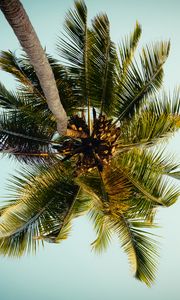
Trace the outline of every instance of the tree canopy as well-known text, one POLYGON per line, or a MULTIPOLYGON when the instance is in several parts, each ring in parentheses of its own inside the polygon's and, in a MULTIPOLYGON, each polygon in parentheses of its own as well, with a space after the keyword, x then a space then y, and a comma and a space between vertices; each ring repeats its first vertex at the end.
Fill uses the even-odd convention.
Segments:
POLYGON ((39 78, 26 53, 18 57, 11 51, 2 51, 0 55, 0 69, 13 75, 17 82, 17 91, 8 91, 4 85, 0 83, 0 153, 18 160, 22 165, 22 169, 10 179, 9 187, 10 191, 9 201, 0 210, 0 254, 18 257, 25 253, 36 252, 39 243, 49 242, 56 243, 60 242, 68 237, 72 219, 87 213, 92 221, 97 237, 91 245, 94 250, 98 252, 106 249, 114 233, 120 241, 121 246, 128 256, 135 277, 149 285, 154 281, 158 255, 157 238, 150 230, 157 226, 155 216, 158 208, 171 206, 178 200, 179 189, 171 179, 180 179, 179 163, 174 162, 172 157, 166 157, 165 146, 169 139, 180 127, 180 88, 176 88, 171 96, 161 89, 163 84, 163 67, 169 54, 170 41, 162 41, 144 46, 138 57, 136 50, 142 32, 140 24, 136 23, 133 31, 116 47, 110 36, 110 23, 106 14, 98 14, 88 26, 88 11, 84 1, 79 0, 74 2, 74 9, 69 10, 65 18, 64 35, 58 38, 57 49, 62 63, 47 53, 47 58, 52 70, 61 101, 68 117, 67 135, 59 135, 56 128, 56 118, 49 109, 39 78))

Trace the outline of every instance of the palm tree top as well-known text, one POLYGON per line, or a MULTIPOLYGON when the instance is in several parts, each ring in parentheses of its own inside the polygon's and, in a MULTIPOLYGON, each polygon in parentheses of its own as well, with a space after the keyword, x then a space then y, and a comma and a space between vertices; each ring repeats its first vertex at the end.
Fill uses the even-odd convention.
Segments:
POLYGON ((35 252, 40 242, 48 242, 57 243, 67 238, 73 218, 88 213, 98 236, 91 245, 95 251, 101 251, 107 248, 113 234, 117 236, 124 250, 127 254, 134 274, 137 278, 149 285, 154 281, 158 254, 156 240, 150 233, 150 229, 156 227, 155 216, 158 208, 170 206, 178 200, 179 190, 169 179, 180 179, 179 164, 174 162, 171 157, 165 157, 165 151, 156 147, 165 143, 180 128, 180 88, 175 89, 172 96, 160 91, 163 83, 163 66, 169 54, 170 41, 162 41, 143 48, 138 59, 135 53, 141 34, 141 25, 136 22, 133 32, 116 47, 110 36, 110 24, 106 14, 98 14, 89 25, 87 8, 84 1, 75 1, 73 9, 69 10, 65 18, 64 28, 65 34, 58 39, 57 48, 62 63, 47 53, 47 60, 51 67, 61 101, 68 117, 67 131, 66 135, 58 134, 56 127, 56 116, 49 110, 45 93, 30 58, 25 54, 18 58, 12 51, 2 51, 0 57, 0 68, 13 75, 18 83, 16 92, 8 91, 4 85, 0 84, 0 104, 2 109, 0 116, 0 145, 1 153, 19 160, 24 168, 18 174, 10 179, 10 200, 0 211, 0 254, 12 256, 20 256, 27 252, 35 252))

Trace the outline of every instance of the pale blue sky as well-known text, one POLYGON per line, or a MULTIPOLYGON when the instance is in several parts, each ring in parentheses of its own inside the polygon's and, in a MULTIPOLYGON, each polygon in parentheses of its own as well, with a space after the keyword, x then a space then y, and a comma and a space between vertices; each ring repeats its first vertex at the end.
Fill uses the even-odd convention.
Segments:
MULTIPOLYGON (((41 249, 35 257, 30 256, 17 260, 6 258, 0 258, 1 263, 0 274, 0 300, 46 300, 50 299, 55 300, 110 300, 129 299, 138 300, 149 299, 167 300, 171 299, 178 300, 180 292, 180 236, 179 232, 180 224, 180 202, 170 208, 161 210, 158 215, 158 219, 162 227, 157 233, 163 236, 161 240, 161 254, 158 275, 155 285, 150 289, 132 278, 127 260, 116 240, 107 252, 99 256, 90 251, 90 244, 94 236, 91 225, 84 217, 74 222, 74 227, 70 238, 60 245, 54 245, 46 244, 45 250, 41 249)), ((167 90, 173 91, 174 87, 180 83, 180 1, 172 0, 153 0, 149 1, 135 0, 120 1, 116 0, 87 0, 86 3, 89 9, 90 20, 97 12, 106 12, 110 18, 112 38, 116 42, 120 41, 122 36, 129 33, 137 20, 141 23, 143 30, 143 36, 140 45, 161 39, 171 40, 171 52, 165 67, 165 78, 164 85, 167 90)), ((55 54, 55 41, 61 29, 65 13, 73 4, 72 0, 61 1, 57 0, 24 0, 23 3, 44 47, 45 45, 48 52, 55 54)), ((1 36, 0 45, 0 50, 19 50, 19 45, 11 29, 5 20, 2 14, 0 14, 0 32, 1 36)), ((13 169, 13 163, 6 160, 0 160, 1 194, 5 195, 5 180, 13 169)), ((180 162, 180 134, 167 146, 169 153, 174 152, 176 157, 180 162)), ((10 88, 15 87, 11 79, 0 72, 0 80, 10 88)))

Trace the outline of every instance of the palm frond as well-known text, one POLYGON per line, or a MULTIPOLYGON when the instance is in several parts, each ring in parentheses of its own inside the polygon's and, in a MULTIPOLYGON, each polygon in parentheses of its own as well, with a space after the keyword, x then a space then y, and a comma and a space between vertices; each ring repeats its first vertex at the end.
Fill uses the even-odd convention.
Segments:
MULTIPOLYGON (((130 159, 131 160, 129 168, 130 170, 132 167, 132 173, 134 172, 133 165, 134 167, 133 159, 136 159, 136 166, 145 170, 146 170, 147 175, 149 171, 152 175, 154 172, 154 178, 159 175, 162 179, 161 184, 161 190, 163 201, 167 206, 171 205, 177 200, 179 192, 173 183, 172 186, 170 182, 166 177, 167 176, 173 177, 178 179, 178 172, 179 164, 175 163, 173 156, 169 156, 165 155, 165 149, 157 149, 151 150, 143 149, 137 148, 139 149, 133 149, 134 157, 131 153, 132 157, 130 159), (167 187, 169 189, 169 193, 171 193, 172 198, 166 195, 166 191, 167 187)), ((136 189, 132 189, 132 192, 128 202, 129 207, 128 210, 128 216, 132 218, 133 217, 139 217, 144 218, 148 221, 152 222, 155 215, 156 209, 159 204, 154 202, 147 199, 136 189)), ((118 154, 113 160, 118 160, 117 167, 119 166, 118 154)), ((145 177, 145 181, 150 179, 145 177)), ((143 179, 144 175, 145 174, 141 173, 143 179)), ((120 155, 120 160, 123 159, 120 155)), ((129 160, 129 154, 127 159, 129 160)))
POLYGON ((27 105, 26 99, 22 97, 17 93, 8 91, 2 83, 0 83, 0 107, 4 109, 16 109, 24 107, 26 105, 27 105))
POLYGON ((153 219, 156 207, 160 205, 169 205, 170 201, 175 201, 177 194, 177 190, 175 196, 172 192, 173 200, 170 196, 164 195, 164 203, 162 203, 160 197, 157 193, 156 189, 152 190, 150 188, 150 182, 148 186, 143 185, 145 179, 138 182, 137 178, 134 179, 132 174, 129 175, 130 171, 130 166, 128 169, 129 173, 128 174, 127 169, 118 162, 119 167, 115 168, 111 168, 109 167, 105 168, 102 174, 103 184, 99 176, 85 175, 78 177, 76 180, 83 190, 92 197, 94 205, 105 212, 110 215, 118 216, 123 213, 128 212, 131 217, 140 217, 149 221, 153 219), (106 197, 103 195, 106 194, 106 197))
POLYGON ((80 0, 74 2, 75 7, 74 10, 69 10, 66 16, 65 21, 64 27, 65 31, 65 38, 60 38, 57 44, 57 48, 60 54, 65 60, 69 70, 73 79, 76 83, 76 94, 79 95, 80 106, 85 105, 83 106, 88 106, 88 84, 87 86, 88 78, 88 56, 87 58, 88 50, 88 39, 87 16, 87 8, 84 2, 80 0))
MULTIPOLYGON (((74 82, 70 78, 68 73, 65 67, 56 59, 51 56, 52 55, 47 54, 47 57, 50 65, 52 69, 58 90, 61 101, 62 104, 65 109, 67 114, 69 115, 73 113, 79 106, 78 96, 74 90, 76 90, 74 82)), ((30 63, 28 58, 24 55, 21 60, 21 63, 25 62, 24 63, 24 70, 28 69, 27 75, 26 75, 31 82, 31 83, 34 87, 33 91, 26 86, 24 86, 20 89, 28 98, 32 100, 32 105, 36 107, 36 111, 43 111, 50 114, 50 112, 48 108, 40 85, 37 77, 34 71, 34 69, 30 63), (33 79, 29 74, 33 74, 33 79)))
MULTIPOLYGON (((10 51, 2 51, 0 54, 0 65, 1 69, 11 74, 15 77, 19 84, 18 89, 24 96, 35 110, 35 111, 44 112, 50 117, 51 115, 47 105, 46 100, 42 91, 40 84, 33 67, 30 63, 28 57, 24 54, 18 57, 10 51)), ((70 79, 66 70, 59 62, 58 60, 53 58, 51 55, 47 54, 48 59, 54 75, 59 93, 61 101, 67 113, 67 114, 71 114, 79 105, 78 101, 78 97, 73 90, 74 88, 74 82, 70 79)), ((13 100, 11 95, 6 92, 6 102, 9 102, 8 98, 13 100)), ((19 108, 19 102, 18 105, 19 108)), ((6 106, 7 109, 7 103, 6 106)))
POLYGON ((74 198, 70 208, 64 219, 63 223, 61 226, 61 228, 55 239, 55 242, 58 243, 67 238, 68 237, 71 230, 71 227, 72 219, 76 218, 83 215, 84 214, 91 208, 92 204, 91 205, 92 200, 83 192, 79 186, 75 197, 74 198))
MULTIPOLYGON (((165 165, 158 169, 154 167, 157 165, 157 158, 152 155, 147 155, 146 151, 138 148, 139 149, 134 149, 126 153, 121 154, 119 157, 117 156, 114 162, 115 167, 114 172, 118 178, 122 172, 125 178, 126 177, 128 181, 130 181, 133 186, 134 184, 135 191, 139 193, 146 199, 153 202, 155 206, 156 205, 162 205, 169 206, 173 204, 178 198, 180 192, 178 188, 174 184, 170 182, 162 175, 166 168, 165 165), (155 159, 155 161, 152 160, 155 159)), ((170 163, 169 165, 166 166, 170 167, 170 163)), ((172 169, 170 168, 170 173, 172 169)))
POLYGON ((154 216, 156 207, 160 205, 160 204, 156 198, 152 200, 152 195, 147 194, 149 197, 146 196, 140 191, 134 185, 124 174, 120 169, 115 169, 107 167, 109 168, 105 168, 102 174, 103 184, 102 188, 102 180, 98 177, 95 178, 91 175, 81 176, 76 179, 78 183, 84 191, 86 193, 92 198, 92 207, 102 211, 107 215, 111 215, 118 216, 125 212, 133 218, 139 217, 151 223, 152 223, 154 216), (104 193, 106 193, 106 197, 104 197, 104 193), (148 198, 151 197, 151 199, 148 198))
MULTIPOLYGON (((103 175, 104 177, 104 182, 106 190, 108 194, 109 202, 105 209, 106 213, 116 216, 118 216, 125 212, 132 217, 140 217, 147 220, 153 220, 154 213, 155 209, 159 204, 154 198, 153 201, 143 195, 135 186, 133 182, 124 174, 123 169, 117 167, 117 168, 112 167, 105 170, 103 175)), ((116 164, 119 166, 119 163, 116 164)))
POLYGON ((111 236, 112 234, 111 229, 109 225, 108 218, 107 216, 103 214, 103 212, 94 207, 90 210, 89 215, 91 220, 92 220, 94 228, 96 232, 97 238, 91 243, 92 249, 99 253, 107 249, 111 241, 111 236))
POLYGON ((120 58, 119 59, 119 73, 120 79, 119 77, 120 82, 123 82, 126 76, 128 69, 129 68, 134 57, 134 54, 138 44, 139 40, 141 36, 141 32, 142 32, 140 24, 137 21, 134 30, 130 35, 131 36, 126 36, 119 45, 118 49, 120 58))
POLYGON ((150 237, 150 233, 141 229, 146 227, 150 228, 154 226, 144 222, 140 220, 130 220, 126 218, 122 215, 119 219, 111 219, 111 223, 114 230, 118 235, 120 239, 122 246, 123 250, 127 253, 131 267, 136 278, 144 282, 149 286, 154 282, 155 278, 155 274, 157 266, 157 260, 158 256, 157 245, 156 241, 150 237))
POLYGON ((16 159, 22 160, 26 162, 30 162, 37 161, 37 159, 41 161, 51 158, 51 154, 54 152, 51 147, 50 142, 53 136, 54 132, 51 128, 43 126, 43 124, 38 124, 41 118, 37 119, 37 115, 30 116, 16 110, 12 110, 14 111, 7 113, 3 111, 0 115, 0 145, 1 151, 9 155, 15 155, 16 159), (47 156, 43 154, 46 152, 47 156))
POLYGON ((143 146, 154 146, 158 143, 162 142, 173 136, 174 132, 176 132, 178 128, 177 127, 176 118, 172 117, 168 118, 164 115, 159 116, 148 111, 136 116, 131 122, 131 124, 124 123, 121 128, 121 135, 118 141, 119 145, 119 150, 123 150, 122 151, 130 149, 134 147, 143 146))
MULTIPOLYGON (((136 148, 131 151, 136 155, 136 161, 138 161, 140 166, 142 159, 143 156, 143 160, 146 160, 146 168, 150 169, 153 171, 157 172, 158 169, 159 174, 166 175, 171 175, 172 172, 176 173, 176 172, 180 165, 180 163, 176 163, 173 155, 167 155, 165 147, 163 148, 158 148, 160 147, 152 149, 140 148, 136 148)), ((118 160, 118 153, 117 156, 113 158, 116 162, 116 158, 118 160)))
POLYGON ((76 198, 76 200, 73 207, 73 217, 78 217, 83 215, 89 211, 92 207, 92 198, 86 193, 81 189, 80 189, 76 198))
POLYGON ((136 111, 134 116, 130 121, 122 122, 121 127, 121 134, 118 142, 121 150, 124 148, 128 149, 132 147, 144 145, 149 146, 154 146, 156 143, 161 142, 170 137, 179 129, 180 125, 180 89, 175 89, 175 90, 172 96, 168 95, 168 97, 164 91, 161 96, 154 96, 151 100, 143 102, 140 109, 136 111))
POLYGON ((67 63, 74 66, 75 67, 83 66, 84 64, 84 50, 87 36, 87 9, 85 4, 84 1, 75 1, 74 4, 74 10, 69 10, 65 18, 64 28, 66 33, 66 40, 64 40, 60 38, 57 47, 61 54, 67 61, 67 63))
POLYGON ((137 21, 133 32, 124 38, 117 51, 110 37, 110 24, 106 14, 99 14, 92 20, 90 28, 87 21, 87 8, 84 0, 75 0, 74 8, 67 13, 64 26, 65 32, 64 36, 58 40, 57 49, 63 60, 63 64, 49 55, 47 56, 53 71, 62 104, 69 118, 68 129, 69 136, 58 136, 56 129, 56 120, 49 110, 37 76, 26 54, 17 57, 10 51, 0 52, 0 68, 13 75, 18 83, 17 92, 10 92, 0 83, 0 154, 5 153, 27 163, 25 168, 11 178, 9 188, 11 192, 9 200, 0 210, 0 254, 11 256, 21 256, 26 253, 35 252, 40 242, 58 243, 67 238, 70 232, 73 219, 89 212, 97 237, 91 245, 95 251, 100 252, 106 249, 114 233, 118 236, 127 255, 136 278, 144 282, 149 286, 154 282, 157 258, 157 245, 149 230, 154 227, 154 220, 157 209, 161 206, 167 207, 176 202, 180 194, 179 188, 173 184, 173 179, 180 179, 179 164, 174 163, 170 157, 166 157, 163 150, 155 150, 150 147, 170 136, 180 128, 180 88, 175 90, 172 96, 163 93, 159 97, 155 95, 161 86, 163 78, 163 66, 168 56, 170 47, 170 42, 161 42, 144 47, 138 61, 134 56, 141 34, 141 27, 137 21), (89 113, 93 107, 93 116, 89 113))
POLYGON ((126 78, 123 82, 123 85, 120 81, 120 90, 118 94, 119 97, 117 109, 116 113, 118 120, 127 119, 133 116, 135 109, 137 109, 143 100, 156 91, 161 87, 163 76, 163 70, 162 68, 169 54, 170 42, 162 42, 151 46, 148 46, 142 50, 142 54, 140 57, 142 71, 140 71, 137 62, 131 64, 127 71, 126 78))
POLYGON ((92 44, 89 53, 90 58, 89 61, 89 89, 91 100, 91 105, 95 106, 100 108, 100 112, 104 111, 108 115, 113 114, 113 102, 115 101, 116 93, 115 95, 116 73, 117 75, 116 69, 117 55, 115 46, 110 37, 110 26, 108 18, 106 14, 100 14, 95 17, 92 21, 92 28, 90 32, 91 36, 92 44))
POLYGON ((110 214, 101 207, 94 206, 90 211, 90 218, 92 219, 97 236, 94 242, 91 243, 93 250, 97 251, 98 253, 106 249, 109 244, 110 244, 113 234, 117 235, 121 242, 123 250, 127 253, 132 270, 136 278, 144 282, 149 286, 154 282, 158 255, 156 241, 150 237, 149 228, 150 229, 156 227, 151 222, 147 221, 142 218, 138 216, 138 218, 130 216, 128 210, 124 214, 119 212, 119 215, 110 214), (143 230, 145 228, 149 229, 147 231, 143 230))
MULTIPOLYGON (((126 36, 118 46, 118 52, 119 54, 117 64, 117 73, 116 94, 118 93, 119 94, 123 93, 124 87, 124 83, 127 79, 127 75, 129 70, 131 69, 131 65, 133 65, 133 62, 135 51, 138 45, 139 40, 141 36, 141 32, 142 32, 140 24, 137 21, 133 32, 128 36, 126 36)), ((117 100, 117 102, 119 106, 119 102, 117 100)))
MULTIPOLYGON (((23 59, 18 59, 14 53, 10 51, 1 51, 0 56, 0 67, 2 70, 7 72, 14 76, 17 81, 22 84, 26 87, 26 89, 31 87, 31 93, 34 89, 35 87, 35 83, 34 86, 31 80, 32 80, 32 75, 34 75, 36 73, 32 74, 32 68, 30 72, 29 72, 25 65, 25 61, 24 63, 23 59)), ((35 76, 37 79, 36 75, 35 76)))
POLYGON ((55 242, 58 243, 62 242, 62 241, 67 239, 68 238, 72 228, 71 221, 72 220, 68 221, 62 225, 60 232, 58 228, 58 233, 55 237, 53 234, 53 238, 55 238, 55 242))
POLYGON ((69 169, 57 164, 51 167, 35 167, 31 170, 25 170, 19 172, 19 176, 15 176, 11 181, 11 187, 9 187, 13 192, 16 191, 15 195, 11 194, 11 199, 13 199, 14 203, 4 209, 1 215, 0 234, 0 242, 1 240, 0 252, 5 255, 14 256, 20 256, 27 252, 35 252, 39 238, 43 237, 43 239, 53 241, 52 237, 54 238, 58 236, 66 217, 77 194, 79 187, 73 183, 72 173, 67 170, 69 169))
POLYGON ((147 110, 149 110, 158 115, 158 116, 163 114, 170 117, 173 116, 178 118, 180 115, 180 87, 176 87, 173 92, 171 95, 171 93, 167 94, 164 90, 160 93, 159 94, 155 94, 151 97, 149 101, 144 103, 141 108, 142 111, 147 110))
POLYGON ((103 196, 103 189, 101 179, 96 171, 95 170, 93 174, 82 174, 82 175, 77 177, 76 180, 77 184, 81 187, 83 191, 89 195, 90 196, 97 200, 95 201, 100 201, 100 199, 104 199, 103 196))

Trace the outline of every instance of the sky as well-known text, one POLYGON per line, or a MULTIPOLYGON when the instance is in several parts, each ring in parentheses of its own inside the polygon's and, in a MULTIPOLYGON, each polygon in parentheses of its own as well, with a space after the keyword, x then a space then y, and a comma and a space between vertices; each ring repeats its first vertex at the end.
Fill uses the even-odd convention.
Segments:
MULTIPOLYGON (((159 267, 156 282, 150 289, 132 277, 126 256, 122 251, 117 241, 114 240, 108 251, 99 256, 91 251, 90 242, 93 242, 94 235, 90 221, 85 216, 74 222, 72 232, 68 240, 59 245, 46 244, 44 249, 40 249, 36 256, 26 256, 20 259, 13 259, 0 257, 0 300, 7 300, 60 300, 108 300, 131 299, 136 300, 149 299, 167 300, 171 299, 178 300, 180 292, 180 236, 179 232, 180 224, 180 202, 167 209, 162 209, 158 214, 158 221, 162 227, 155 232, 161 236, 160 241, 161 246, 159 267)), ((135 0, 120 1, 116 0, 86 0, 90 21, 98 12, 106 12, 110 18, 112 39, 117 43, 132 30, 137 19, 142 26, 143 32, 140 46, 159 40, 171 40, 171 51, 165 69, 164 89, 173 93, 174 87, 180 85, 180 0, 153 0, 149 1, 135 0)), ((43 46, 46 46, 47 52, 56 55, 55 44, 61 30, 65 14, 69 8, 74 6, 72 0, 61 1, 57 0, 21 0, 40 39, 43 46)), ((0 14, 0 50, 19 51, 20 46, 17 40, 2 14, 0 14)), ((7 181, 18 166, 6 159, 0 159, 0 193, 2 202, 6 193, 6 185, 7 181)), ((167 145, 167 153, 174 154, 176 161, 180 161, 180 133, 167 145)), ((12 79, 1 71, 0 80, 10 89, 14 89, 14 83, 12 79)))

